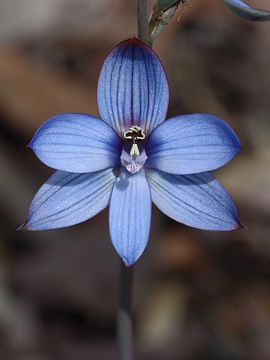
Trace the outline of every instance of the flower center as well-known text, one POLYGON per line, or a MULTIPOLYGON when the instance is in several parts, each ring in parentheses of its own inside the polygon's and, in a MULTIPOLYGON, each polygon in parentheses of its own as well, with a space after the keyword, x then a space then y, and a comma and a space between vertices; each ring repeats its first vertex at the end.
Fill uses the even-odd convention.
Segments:
POLYGON ((135 125, 128 130, 124 133, 124 139, 127 140, 121 154, 121 163, 126 169, 128 171, 133 174, 141 170, 144 165, 147 158, 145 151, 142 147, 141 141, 145 139, 145 135, 142 129, 135 125))
POLYGON ((124 133, 124 139, 127 140, 132 140, 132 146, 130 150, 130 156, 135 158, 140 155, 140 151, 138 145, 138 141, 141 141, 145 139, 145 135, 142 129, 139 127, 135 125, 128 130, 124 133))

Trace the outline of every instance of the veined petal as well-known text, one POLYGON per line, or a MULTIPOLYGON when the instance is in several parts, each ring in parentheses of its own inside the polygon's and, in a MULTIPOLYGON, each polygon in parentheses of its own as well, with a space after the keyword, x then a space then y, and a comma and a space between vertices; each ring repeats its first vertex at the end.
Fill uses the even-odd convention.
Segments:
POLYGON ((230 196, 218 181, 209 173, 202 173, 194 175, 173 175, 153 170, 146 170, 147 177, 150 184, 153 203, 165 214, 175 220, 189 226, 205 230, 221 230, 225 231, 234 230, 241 227, 238 218, 237 212, 230 196))
POLYGON ((211 115, 201 114, 194 114, 190 115, 177 116, 166 121, 155 129, 147 141, 145 149, 148 157, 146 164, 147 167, 154 168, 173 174, 190 174, 203 172, 213 170, 222 166, 232 159, 240 149, 240 143, 234 131, 222 120, 211 115))
POLYGON ((227 5, 234 13, 243 18, 247 20, 258 21, 269 21, 270 19, 270 12, 268 11, 258 9, 248 6, 247 4, 240 0, 224 0, 224 1, 227 5))
POLYGON ((141 255, 147 244, 149 236, 151 219, 151 197, 149 185, 145 175, 144 169, 132 175, 123 168, 122 168, 116 181, 112 193, 109 211, 109 218, 110 234, 112 242, 117 252, 126 265, 133 265, 141 255))
POLYGON ((112 169, 107 169, 98 172, 82 174, 71 173, 63 171, 56 171, 46 182, 40 189, 35 196, 30 206, 27 220, 22 228, 26 230, 43 230, 59 228, 73 225, 89 219, 104 209, 108 205, 114 183, 116 178, 112 169))
POLYGON ((29 145, 41 161, 47 165, 55 169, 78 173, 95 172, 107 168, 116 166, 120 163, 120 158, 122 143, 115 131, 105 122, 90 115, 70 113, 65 113, 53 117, 46 121, 37 131, 29 145))
POLYGON ((99 112, 102 119, 110 124, 117 132, 121 137, 131 126, 136 125, 142 128, 147 136, 157 125, 165 120, 168 105, 169 95, 167 78, 162 65, 157 56, 151 48, 141 41, 135 38, 132 38, 122 42, 113 49, 105 60, 100 73, 98 83, 97 97, 99 112))

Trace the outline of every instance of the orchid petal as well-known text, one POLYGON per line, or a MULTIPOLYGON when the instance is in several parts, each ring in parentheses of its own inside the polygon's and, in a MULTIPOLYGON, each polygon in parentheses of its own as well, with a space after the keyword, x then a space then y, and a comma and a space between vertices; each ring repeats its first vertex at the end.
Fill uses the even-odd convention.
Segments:
POLYGON ((248 6, 247 4, 240 0, 224 0, 225 4, 237 15, 247 20, 256 21, 269 21, 270 19, 270 12, 268 11, 258 9, 248 6))
POLYGON ((29 210, 28 219, 22 228, 28 230, 45 230, 65 227, 79 223, 89 219, 104 209, 108 205, 115 178, 112 168, 93 173, 79 174, 62 171, 56 171, 46 182, 40 189, 35 196, 30 206, 29 210))
POLYGON ((144 169, 132 175, 123 168, 122 168, 116 181, 113 189, 111 199, 109 211, 109 218, 110 234, 112 242, 117 252, 126 265, 133 265, 141 255, 147 244, 149 236, 151 219, 151 197, 149 185, 145 175, 144 169))
POLYGON ((145 149, 148 157, 146 164, 147 167, 154 168, 173 174, 190 174, 203 172, 215 169, 220 167, 232 159, 240 149, 240 143, 234 131, 222 120, 211 115, 201 114, 194 114, 190 115, 177 116, 166 121, 155 129, 147 141, 145 149))
POLYGON ((122 145, 121 140, 112 128, 105 122, 92 116, 83 114, 65 113, 53 117, 48 120, 40 127, 29 145, 41 161, 47 165, 55 169, 78 173, 95 172, 106 168, 113 167, 119 164, 122 145))
POLYGON ((152 49, 144 43, 136 38, 132 38, 122 42, 113 49, 105 60, 101 70, 98 82, 97 98, 99 111, 101 118, 112 126, 121 137, 131 126, 136 125, 142 128, 146 135, 147 135, 159 124, 165 120, 168 104, 169 96, 167 79, 162 64, 152 49))
POLYGON ((204 230, 218 230, 227 231, 236 229, 241 227, 238 218, 237 212, 230 196, 218 181, 209 173, 202 173, 195 175, 173 175, 153 170, 147 170, 147 177, 150 184, 153 203, 164 213, 173 219, 186 225, 204 230))

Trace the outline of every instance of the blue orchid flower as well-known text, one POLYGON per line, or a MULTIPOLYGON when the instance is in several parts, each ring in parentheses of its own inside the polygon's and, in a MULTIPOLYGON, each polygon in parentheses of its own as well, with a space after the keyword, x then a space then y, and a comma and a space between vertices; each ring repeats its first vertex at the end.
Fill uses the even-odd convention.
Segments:
POLYGON ((240 227, 236 209, 229 195, 217 180, 208 171, 217 169, 232 159, 241 147, 233 130, 222 120, 212 115, 199 114, 176 116, 164 122, 168 106, 169 94, 167 78, 161 62, 151 48, 135 38, 122 42, 113 49, 105 60, 101 70, 98 82, 97 97, 100 119, 84 114, 66 113, 55 116, 48 120, 40 127, 29 145, 40 160, 47 165, 57 170, 38 191, 30 205, 28 219, 22 228, 29 230, 44 230, 64 227, 79 223, 91 218, 109 205, 109 225, 111 240, 117 252, 127 265, 134 264, 146 247, 149 238, 152 201, 160 210, 173 219, 189 226, 201 229, 230 231, 240 227))
POLYGON ((247 20, 256 21, 269 21, 270 19, 270 12, 268 11, 257 9, 247 5, 247 4, 240 0, 224 0, 224 1, 233 12, 239 16, 247 20))

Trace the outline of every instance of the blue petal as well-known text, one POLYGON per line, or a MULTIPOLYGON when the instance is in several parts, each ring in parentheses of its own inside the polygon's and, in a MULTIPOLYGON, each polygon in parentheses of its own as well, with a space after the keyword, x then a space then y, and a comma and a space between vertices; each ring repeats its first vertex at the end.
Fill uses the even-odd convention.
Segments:
POLYGON ((220 230, 227 231, 236 229, 241 227, 238 218, 237 212, 230 196, 217 180, 209 173, 203 173, 195 175, 172 175, 153 170, 147 170, 147 177, 150 184, 153 203, 165 214, 175 220, 189 226, 205 230, 220 230))
POLYGON ((27 220, 22 228, 26 230, 45 230, 65 227, 79 223, 89 219, 104 209, 108 205, 115 178, 114 174, 112 169, 107 169, 98 172, 85 174, 79 174, 60 171, 56 171, 39 190, 35 196, 30 206, 27 220))
POLYGON ((126 265, 133 265, 141 255, 147 244, 149 236, 151 219, 151 197, 149 185, 143 169, 137 173, 132 175, 123 168, 122 168, 116 181, 113 189, 109 211, 109 218, 110 234, 112 242, 117 252, 123 260, 126 265))
POLYGON ((237 137, 231 128, 225 122, 218 118, 211 115, 201 114, 195 114, 191 115, 177 116, 165 122, 155 129, 147 141, 145 149, 148 157, 146 164, 147 167, 154 168, 173 174, 190 174, 203 172, 215 169, 220 167, 232 159, 240 149, 240 144, 237 137))
POLYGON ((58 170, 80 173, 92 172, 115 166, 119 164, 122 145, 121 140, 112 128, 105 122, 92 116, 83 114, 65 113, 53 117, 48 120, 40 127, 29 145, 41 161, 47 165, 58 170))
POLYGON ((247 20, 258 21, 269 21, 270 19, 270 12, 254 8, 249 6, 242 1, 238 0, 224 0, 224 1, 233 12, 239 16, 247 20))
POLYGON ((105 121, 109 123, 117 132, 122 137, 124 132, 128 130, 132 125, 136 125, 142 128, 147 135, 160 123, 164 121, 166 116, 169 97, 167 78, 162 65, 157 56, 150 47, 135 38, 132 38, 122 42, 113 49, 105 60, 99 76, 97 97, 100 116, 105 121))

